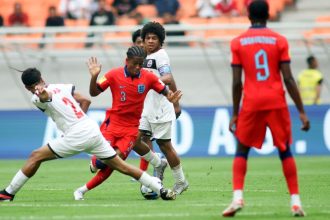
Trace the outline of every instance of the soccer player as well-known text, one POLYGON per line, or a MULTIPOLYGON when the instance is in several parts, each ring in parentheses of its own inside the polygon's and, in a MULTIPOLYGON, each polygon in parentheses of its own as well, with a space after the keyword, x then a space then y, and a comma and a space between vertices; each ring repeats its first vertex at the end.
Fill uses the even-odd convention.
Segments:
MULTIPOLYGON (((143 61, 146 56, 144 49, 137 46, 133 46, 128 49, 125 67, 116 68, 111 70, 98 80, 97 79, 101 71, 101 67, 96 58, 90 58, 88 62, 89 71, 91 75, 90 86, 90 92, 91 96, 97 96, 109 88, 111 92, 113 101, 111 109, 107 109, 105 119, 100 128, 102 133, 106 140, 110 142, 112 146, 120 157, 125 160, 131 151, 137 138, 139 122, 143 107, 143 103, 148 91, 152 89, 163 96, 168 100, 172 102, 177 102, 183 94, 178 90, 174 93, 170 90, 165 85, 159 78, 150 72, 142 68, 143 61)), ((109 177, 114 170, 109 167, 104 167, 100 161, 92 158, 92 167, 101 168, 98 172, 88 183, 77 189, 74 193, 75 200, 82 200, 85 193, 99 185, 109 177)), ((144 142, 138 148, 134 149, 139 155, 141 155, 153 165, 157 171, 162 173, 166 166, 156 154, 151 151, 144 142)))
MULTIPOLYGON (((10 183, 4 190, 0 191, 0 201, 12 201, 17 193, 21 188, 38 170, 42 162, 59 158, 63 158, 72 156, 82 152, 93 154, 108 166, 122 173, 133 177, 143 184, 160 193, 161 197, 166 200, 171 200, 175 199, 175 194, 172 190, 163 189, 157 178, 149 176, 148 174, 128 164, 118 157, 115 151, 105 139, 102 135, 98 127, 97 123, 92 120, 85 114, 90 104, 90 100, 74 90, 74 86, 70 84, 46 84, 41 75, 40 71, 35 68, 28 68, 22 72, 21 80, 24 84, 26 89, 32 93, 32 100, 33 104, 47 115, 53 119, 59 129, 63 132, 63 136, 51 141, 46 145, 39 148, 33 151, 25 164, 16 174, 10 183)), ((157 81, 157 77, 153 78, 149 78, 154 88, 167 94, 163 84, 157 81)), ((133 68, 137 68, 138 65, 129 65, 129 69, 133 68)), ((135 63, 138 59, 134 56, 133 59, 135 63)), ((179 98, 172 94, 172 99, 179 98)))
MULTIPOLYGON (((171 133, 172 121, 176 119, 181 113, 181 108, 179 102, 171 103, 163 96, 151 90, 148 94, 145 101, 140 123, 139 130, 146 138, 142 139, 146 142, 150 142, 150 137, 154 138, 165 156, 172 170, 175 182, 173 190, 176 194, 180 194, 188 188, 189 184, 185 177, 180 161, 180 159, 171 142, 171 133)), ((151 71, 157 76, 166 84, 167 84, 172 91, 176 91, 176 85, 172 73, 169 58, 166 52, 162 47, 165 39, 165 29, 159 22, 149 22, 143 26, 141 33, 145 48, 148 54, 143 64, 143 67, 151 71)), ((136 144, 137 147, 143 143, 141 140, 140 135, 136 144)), ((149 147, 152 143, 148 143, 149 147)))
POLYGON ((237 149, 233 163, 233 201, 223 212, 224 217, 234 216, 236 212, 242 209, 244 205, 243 198, 243 193, 244 181, 247 170, 247 160, 251 145, 260 149, 264 140, 266 130, 266 126, 271 130, 275 146, 278 148, 283 170, 287 185, 291 198, 291 211, 294 216, 304 216, 299 194, 296 164, 290 149, 290 145, 292 141, 291 128, 291 124, 282 81, 283 78, 285 85, 299 112, 300 119, 302 123, 301 130, 308 131, 310 127, 309 121, 305 113, 301 98, 298 89, 291 72, 288 45, 286 38, 274 32, 266 27, 266 22, 269 16, 268 9, 268 5, 267 1, 255 0, 248 6, 249 18, 252 25, 248 30, 231 41, 233 82, 232 86, 233 96, 233 115, 230 122, 230 130, 235 133, 238 141, 237 149), (242 107, 239 112, 239 107, 242 95, 243 95, 242 107), (242 85, 242 71, 244 71, 244 85, 242 85))
POLYGON ((134 46, 138 46, 143 47, 143 41, 141 37, 141 29, 137 29, 139 30, 134 31, 132 35, 132 41, 134 45, 134 46))

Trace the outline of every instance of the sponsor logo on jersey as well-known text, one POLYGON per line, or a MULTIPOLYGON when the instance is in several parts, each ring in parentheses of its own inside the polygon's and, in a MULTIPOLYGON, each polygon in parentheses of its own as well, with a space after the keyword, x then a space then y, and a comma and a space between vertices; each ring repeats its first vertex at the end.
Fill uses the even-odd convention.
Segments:
POLYGON ((139 84, 138 87, 138 93, 140 94, 144 93, 145 89, 145 85, 143 84, 139 84))

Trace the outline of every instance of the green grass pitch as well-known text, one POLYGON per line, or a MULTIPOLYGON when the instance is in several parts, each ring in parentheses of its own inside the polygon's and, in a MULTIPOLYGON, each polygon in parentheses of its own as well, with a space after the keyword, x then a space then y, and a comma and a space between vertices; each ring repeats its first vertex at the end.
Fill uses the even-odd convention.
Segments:
MULTIPOLYGON (((22 189, 16 196, 13 202, 0 203, 0 219, 27 219, 31 220, 48 219, 117 219, 122 220, 127 219, 142 220, 151 219, 180 219, 195 220, 221 219, 221 213, 231 200, 231 168, 232 158, 211 157, 213 158, 185 158, 181 160, 191 187, 174 201, 164 201, 160 199, 153 201, 146 200, 140 195, 138 183, 130 181, 130 177, 115 173, 103 184, 85 195, 85 201, 73 201, 73 191, 93 176, 89 172, 87 159, 69 159, 45 162, 37 173, 22 189)), ((275 157, 249 158, 247 178, 245 185, 245 208, 236 215, 235 219, 292 219, 289 207, 289 199, 279 159, 275 157)), ((330 157, 296 157, 299 174, 301 197, 307 215, 306 219, 330 219, 330 157)), ((23 160, 0 160, 0 188, 4 188, 24 162, 23 160)), ((167 169, 165 176, 164 185, 170 187, 174 184, 171 172, 167 169)), ((130 163, 137 165, 139 160, 129 158, 130 163)))

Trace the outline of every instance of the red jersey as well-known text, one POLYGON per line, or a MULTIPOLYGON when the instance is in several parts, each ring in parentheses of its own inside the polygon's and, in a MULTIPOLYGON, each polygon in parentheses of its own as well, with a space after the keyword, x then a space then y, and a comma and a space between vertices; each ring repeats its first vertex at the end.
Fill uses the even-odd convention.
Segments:
POLYGON ((290 59, 288 49, 288 43, 285 37, 282 36, 265 27, 252 27, 237 37, 233 39, 231 43, 232 61, 232 66, 242 66, 244 73, 243 98, 242 108, 248 111, 262 110, 282 108, 287 106, 285 98, 285 94, 283 86, 282 79, 280 72, 280 64, 284 62, 290 62, 290 59))
POLYGON ((159 80, 157 76, 145 69, 141 69, 140 74, 134 77, 130 76, 126 68, 120 67, 111 70, 98 80, 97 85, 99 89, 103 92, 109 87, 111 91, 112 95, 112 107, 108 109, 106 114, 110 116, 110 124, 119 126, 124 127, 134 127, 139 125, 139 122, 143 108, 144 100, 149 90, 152 89, 159 93, 161 93, 165 88, 165 84, 159 80))

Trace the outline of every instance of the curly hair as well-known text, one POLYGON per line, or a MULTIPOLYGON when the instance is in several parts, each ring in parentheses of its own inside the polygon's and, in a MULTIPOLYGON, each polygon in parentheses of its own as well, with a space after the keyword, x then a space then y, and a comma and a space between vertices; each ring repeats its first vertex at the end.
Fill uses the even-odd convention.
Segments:
POLYGON ((146 58, 144 57, 146 57, 146 53, 144 49, 138 46, 133 46, 129 48, 126 54, 127 56, 127 58, 138 57, 146 58))
POLYGON ((141 31, 141 38, 145 41, 146 36, 148 33, 152 33, 158 36, 159 40, 161 46, 164 46, 163 45, 165 38, 166 35, 164 27, 159 23, 154 21, 153 22, 149 22, 143 26, 142 30, 141 31))
POLYGON ((41 74, 39 70, 35 68, 28 68, 22 72, 21 79, 25 86, 30 86, 36 83, 40 82, 41 78, 41 74))

